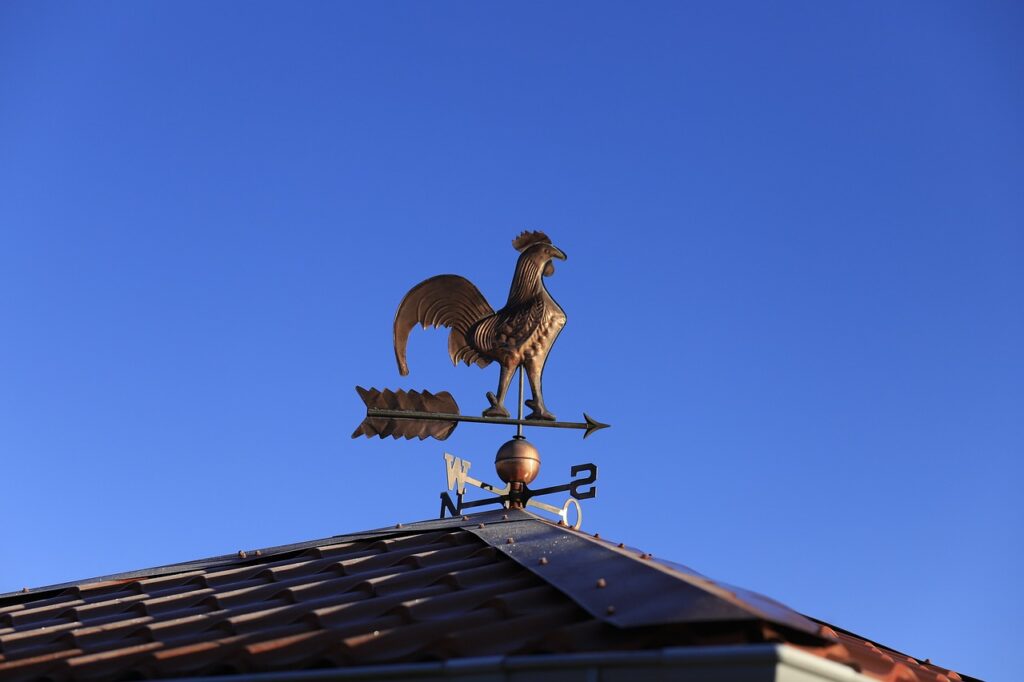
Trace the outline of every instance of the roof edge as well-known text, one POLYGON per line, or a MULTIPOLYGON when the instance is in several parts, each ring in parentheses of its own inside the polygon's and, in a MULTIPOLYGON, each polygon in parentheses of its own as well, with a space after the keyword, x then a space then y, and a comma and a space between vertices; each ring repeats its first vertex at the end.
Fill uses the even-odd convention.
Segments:
MULTIPOLYGON (((719 680, 726 671, 730 682, 876 682, 847 666, 815 656, 784 644, 754 644, 699 647, 674 647, 651 651, 613 652, 480 657, 425 663, 391 664, 329 669, 233 674, 230 682, 328 682, 354 680, 367 680, 375 682, 396 682, 471 679, 475 682, 503 682, 545 672, 556 673, 563 676, 574 671, 599 675, 572 676, 565 679, 601 679, 600 672, 614 670, 617 678, 649 679, 650 673, 672 671, 686 674, 684 679, 704 679, 707 674, 719 680)), ((224 682, 225 676, 191 678, 191 682, 224 682)))

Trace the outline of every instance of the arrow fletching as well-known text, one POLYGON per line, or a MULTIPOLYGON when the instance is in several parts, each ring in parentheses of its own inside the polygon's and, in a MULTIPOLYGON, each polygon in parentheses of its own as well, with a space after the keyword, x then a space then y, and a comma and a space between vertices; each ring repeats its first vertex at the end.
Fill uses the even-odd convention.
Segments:
POLYGON ((416 413, 438 413, 438 419, 412 418, 403 418, 395 416, 367 416, 352 434, 353 439, 363 435, 370 438, 374 436, 411 439, 416 438, 422 440, 428 437, 443 441, 449 437, 457 425, 457 421, 444 418, 459 414, 459 409, 455 400, 449 392, 445 391, 433 394, 428 391, 403 390, 393 391, 389 389, 380 390, 373 388, 367 389, 357 386, 356 389, 369 411, 402 411, 416 413))

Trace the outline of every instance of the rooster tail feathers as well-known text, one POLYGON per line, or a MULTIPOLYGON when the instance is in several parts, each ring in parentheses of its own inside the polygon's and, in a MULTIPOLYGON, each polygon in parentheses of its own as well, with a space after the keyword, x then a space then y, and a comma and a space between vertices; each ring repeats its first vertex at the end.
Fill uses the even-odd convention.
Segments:
POLYGON ((463 361, 468 365, 475 362, 482 367, 490 362, 482 357, 469 345, 466 336, 473 324, 494 312, 478 289, 467 279, 454 275, 439 275, 423 281, 408 292, 402 300, 396 313, 394 324, 394 348, 400 374, 405 377, 409 372, 406 357, 408 338, 413 327, 417 324, 427 327, 447 327, 451 329, 448 342, 449 354, 454 364, 463 361))

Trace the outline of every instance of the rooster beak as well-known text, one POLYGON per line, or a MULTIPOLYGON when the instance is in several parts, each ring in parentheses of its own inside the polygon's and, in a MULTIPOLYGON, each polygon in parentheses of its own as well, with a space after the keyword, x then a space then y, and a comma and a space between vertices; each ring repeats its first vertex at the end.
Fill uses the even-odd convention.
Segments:
POLYGON ((567 260, 567 257, 564 252, 557 248, 552 246, 552 252, 553 250, 552 257, 557 258, 561 260, 567 260))

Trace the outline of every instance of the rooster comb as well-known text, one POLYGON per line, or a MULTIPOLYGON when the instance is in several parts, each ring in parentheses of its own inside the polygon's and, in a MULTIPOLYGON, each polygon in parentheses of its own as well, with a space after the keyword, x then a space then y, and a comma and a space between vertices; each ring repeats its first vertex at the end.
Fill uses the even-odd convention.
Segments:
POLYGON ((525 231, 513 240, 512 244, 515 249, 520 252, 537 243, 543 243, 552 244, 551 239, 545 233, 538 231, 525 231))

